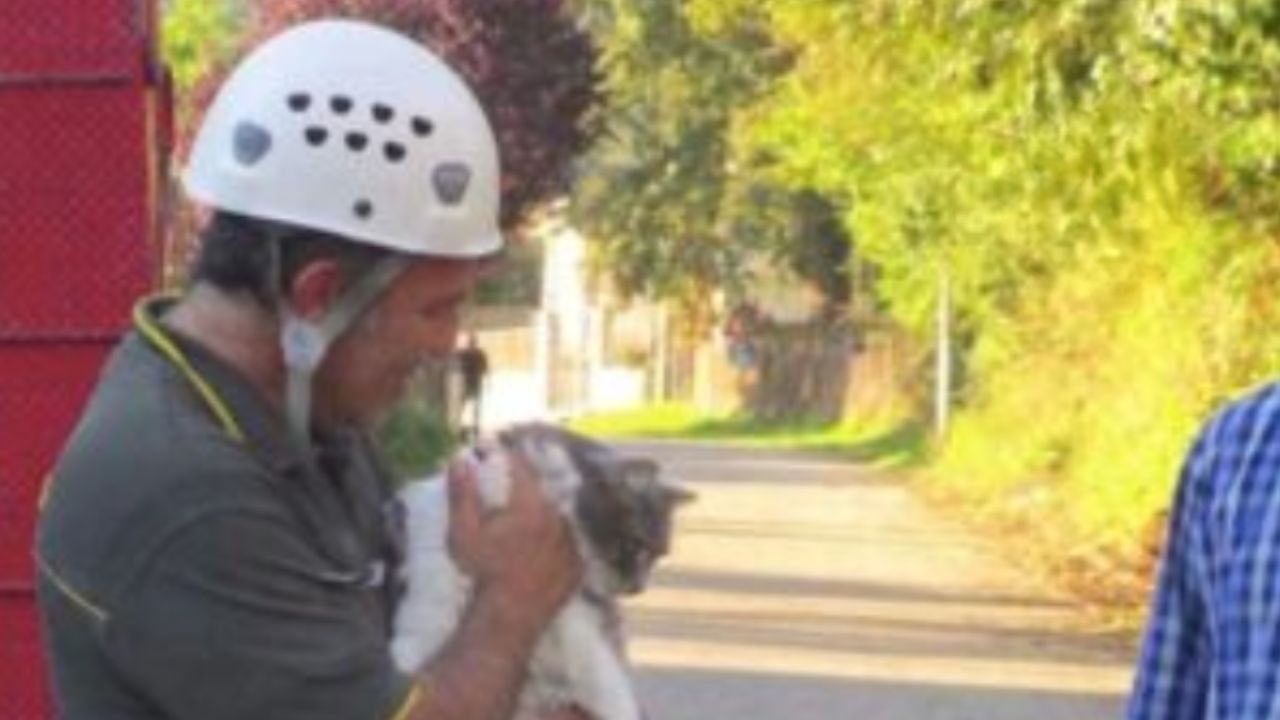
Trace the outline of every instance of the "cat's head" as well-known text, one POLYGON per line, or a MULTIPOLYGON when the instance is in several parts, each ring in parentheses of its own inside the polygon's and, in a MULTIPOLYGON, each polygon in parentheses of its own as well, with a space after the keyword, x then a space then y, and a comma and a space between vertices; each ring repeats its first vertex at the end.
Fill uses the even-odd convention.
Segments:
POLYGON ((634 594, 644 589, 655 563, 670 551, 675 509, 695 498, 691 491, 665 477, 659 465, 651 459, 626 456, 614 448, 557 426, 535 423, 511 428, 504 434, 506 442, 524 446, 539 458, 539 469, 548 483, 548 473, 563 480, 549 483, 562 489, 573 488, 565 512, 572 512, 593 556, 588 559, 586 583, 597 591, 611 595, 634 594), (567 483, 566 470, 575 477, 567 483))
POLYGON ((695 498, 693 492, 664 477, 660 466, 651 459, 625 456, 613 449, 580 436, 571 435, 571 455, 583 479, 576 498, 575 512, 598 560, 604 567, 608 577, 595 579, 604 582, 606 591, 612 594, 634 594, 643 590, 657 561, 670 552, 675 509, 695 498))

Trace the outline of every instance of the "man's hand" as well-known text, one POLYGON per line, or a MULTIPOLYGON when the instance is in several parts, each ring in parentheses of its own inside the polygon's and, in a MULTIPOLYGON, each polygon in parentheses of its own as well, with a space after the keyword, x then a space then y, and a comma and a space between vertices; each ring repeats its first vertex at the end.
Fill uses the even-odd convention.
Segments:
MULTIPOLYGON (((424 700, 413 710, 412 720, 498 720, 511 717, 527 671, 527 663, 538 637, 577 585, 581 574, 580 561, 568 526, 542 494, 539 480, 525 458, 511 451, 510 491, 506 508, 491 512, 482 507, 474 471, 468 463, 454 463, 448 474, 450 552, 461 570, 476 580, 475 592, 456 633, 440 654, 420 673, 424 700)), ((548 715, 542 720, 592 720, 578 710, 564 709, 548 715)))
POLYGON ((508 450, 510 463, 510 490, 506 507, 498 511, 489 511, 482 507, 473 467, 466 463, 454 463, 449 472, 450 525, 449 530, 450 550, 459 567, 477 582, 477 593, 494 593, 511 614, 510 620, 535 633, 541 630, 578 585, 581 571, 580 562, 567 524, 542 493, 539 480, 527 459, 518 451, 508 450))

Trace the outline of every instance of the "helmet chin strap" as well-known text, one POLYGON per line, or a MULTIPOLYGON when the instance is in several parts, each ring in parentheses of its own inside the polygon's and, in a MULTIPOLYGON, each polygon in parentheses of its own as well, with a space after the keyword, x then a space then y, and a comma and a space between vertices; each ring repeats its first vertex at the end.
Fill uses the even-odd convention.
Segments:
MULTIPOLYGON (((281 321, 280 342, 286 367, 286 418, 290 433, 308 465, 314 462, 311 435, 311 411, 314 374, 334 341, 348 330, 407 266, 409 260, 400 256, 392 256, 379 262, 344 291, 329 310, 317 321, 306 320, 298 316, 289 305, 282 290, 276 291, 276 302, 281 321)), ((279 269, 279 244, 272 243, 273 264, 279 269)))

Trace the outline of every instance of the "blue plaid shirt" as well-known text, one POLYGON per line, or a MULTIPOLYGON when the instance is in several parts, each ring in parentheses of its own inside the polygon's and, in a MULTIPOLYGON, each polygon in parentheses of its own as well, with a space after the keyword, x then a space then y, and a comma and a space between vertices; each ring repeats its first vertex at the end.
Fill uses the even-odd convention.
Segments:
POLYGON ((1184 464, 1170 519, 1169 534, 1128 713, 1129 720, 1280 720, 1280 386, 1277 382, 1227 407, 1207 425, 1184 464))

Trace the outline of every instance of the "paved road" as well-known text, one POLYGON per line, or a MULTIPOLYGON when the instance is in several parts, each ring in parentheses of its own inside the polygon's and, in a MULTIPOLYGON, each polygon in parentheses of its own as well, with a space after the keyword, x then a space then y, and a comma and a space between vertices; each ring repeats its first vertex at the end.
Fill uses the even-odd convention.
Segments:
POLYGON ((680 519, 674 553, 666 561, 653 588, 630 606, 633 659, 640 670, 643 694, 653 720, 1099 720, 1119 717, 1130 676, 1129 650, 1116 640, 1097 635, 1070 604, 1029 583, 978 538, 926 510, 902 486, 859 467, 809 455, 678 443, 630 444, 634 451, 654 454, 701 495, 680 519))

